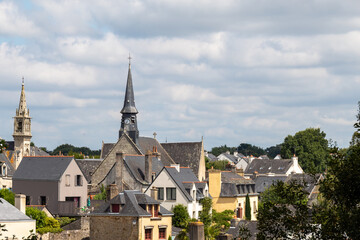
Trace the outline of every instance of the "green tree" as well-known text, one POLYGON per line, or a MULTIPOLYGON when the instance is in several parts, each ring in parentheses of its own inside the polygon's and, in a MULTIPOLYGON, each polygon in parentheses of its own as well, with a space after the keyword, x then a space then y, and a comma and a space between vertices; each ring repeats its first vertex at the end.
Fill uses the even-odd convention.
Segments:
POLYGON ((6 149, 8 147, 6 141, 5 140, 0 138, 0 153, 2 153, 4 149, 6 149))
POLYGON ((4 199, 8 202, 13 205, 15 205, 15 195, 11 190, 7 189, 6 190, 5 188, 0 190, 0 197, 4 199))
POLYGON ((211 153, 216 156, 218 156, 222 153, 224 153, 228 151, 232 154, 233 154, 235 150, 236 152, 236 148, 234 147, 229 147, 225 144, 226 145, 223 145, 219 147, 214 147, 211 149, 211 153))
POLYGON ((300 166, 302 167, 305 172, 315 173, 322 172, 325 170, 326 161, 329 155, 328 141, 325 138, 326 134, 318 128, 310 128, 298 132, 293 136, 290 135, 285 138, 281 148, 281 156, 286 159, 291 158, 294 154, 298 156, 300 166))
POLYGON ((251 239, 252 235, 248 227, 248 222, 243 224, 241 223, 239 223, 239 238, 242 240, 247 240, 251 239))
POLYGON ((258 224, 257 226, 258 230, 257 239, 306 239, 314 230, 311 220, 311 215, 307 204, 308 200, 307 193, 304 189, 304 185, 298 183, 293 181, 288 183, 278 181, 261 194, 261 203, 259 203, 258 216, 258 224))
POLYGON ((107 198, 107 193, 106 189, 103 184, 102 184, 100 188, 100 193, 99 193, 94 196, 94 200, 106 200, 107 198))
POLYGON ((265 149, 265 151, 269 158, 271 159, 275 158, 278 154, 281 154, 281 144, 277 144, 276 146, 272 146, 265 149))
POLYGON ((229 164, 230 163, 226 160, 217 160, 219 161, 208 162, 206 166, 207 168, 208 169, 212 169, 210 168, 221 170, 226 170, 229 164))
POLYGON ((322 237, 336 236, 347 237, 351 239, 360 239, 360 228, 359 230, 360 221, 360 143, 353 146, 350 146, 345 154, 340 153, 337 148, 333 149, 328 165, 328 170, 323 181, 321 182, 320 187, 321 195, 324 199, 316 209, 315 219, 317 223, 321 224, 320 232, 322 237))
POLYGON ((26 215, 30 217, 35 220, 36 220, 36 229, 38 233, 42 234, 48 232, 61 232, 62 230, 60 227, 60 223, 56 219, 49 217, 42 211, 36 208, 27 207, 26 210, 26 215))
POLYGON ((174 226, 181 228, 187 228, 190 217, 187 210, 187 207, 181 204, 178 204, 174 206, 173 211, 174 214, 172 218, 172 222, 174 226))
POLYGON ((265 150, 259 147, 246 143, 242 143, 237 147, 237 151, 245 155, 246 156, 251 156, 249 155, 257 156, 264 155, 266 154, 265 150))
POLYGON ((249 195, 247 193, 246 197, 245 208, 245 219, 247 220, 251 220, 251 208, 249 195))

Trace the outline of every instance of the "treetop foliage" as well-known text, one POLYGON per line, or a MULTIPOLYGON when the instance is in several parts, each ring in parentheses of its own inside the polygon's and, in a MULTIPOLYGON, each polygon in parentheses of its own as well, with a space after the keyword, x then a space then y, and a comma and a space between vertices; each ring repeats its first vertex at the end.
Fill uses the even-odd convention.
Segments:
POLYGON ((4 152, 3 151, 3 149, 6 149, 8 147, 6 141, 5 140, 0 138, 0 153, 4 152))
POLYGON ((267 155, 271 158, 273 158, 277 155, 280 154, 280 149, 281 145, 279 143, 278 145, 269 147, 265 149, 262 148, 251 144, 246 143, 242 143, 237 147, 228 147, 227 145, 223 145, 219 147, 214 147, 211 149, 211 153, 216 156, 218 156, 222 153, 229 151, 231 155, 232 154, 236 151, 245 155, 245 156, 249 156, 252 155, 257 157, 263 155, 267 155))
POLYGON ((174 226, 181 228, 187 228, 190 217, 187 210, 187 207, 181 204, 178 204, 174 206, 173 211, 174 214, 172 218, 172 222, 174 226))
POLYGON ((309 172, 313 173, 324 172, 325 168, 326 161, 329 155, 328 140, 325 140, 326 134, 318 128, 308 128, 305 130, 297 132, 294 136, 289 135, 285 138, 281 148, 281 154, 282 158, 289 159, 294 155, 298 156, 299 163, 305 172, 309 172))
POLYGON ((4 199, 8 202, 13 205, 15 205, 15 195, 11 190, 3 188, 4 189, 0 189, 0 197, 4 199))
POLYGON ((74 155, 75 158, 84 158, 83 155, 89 156, 93 156, 98 158, 100 155, 101 150, 91 150, 90 148, 86 147, 76 147, 70 144, 62 144, 57 147, 51 152, 49 153, 52 155, 58 155, 60 152, 65 155, 74 155))

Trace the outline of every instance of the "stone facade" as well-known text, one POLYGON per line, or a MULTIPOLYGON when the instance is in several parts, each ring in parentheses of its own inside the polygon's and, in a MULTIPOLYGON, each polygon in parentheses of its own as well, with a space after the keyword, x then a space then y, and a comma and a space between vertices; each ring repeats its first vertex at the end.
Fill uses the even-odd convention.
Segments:
MULTIPOLYGON (((116 162, 116 153, 118 153, 122 152, 125 154, 135 155, 139 155, 142 154, 140 150, 132 141, 126 134, 123 134, 118 141, 110 151, 109 153, 104 159, 95 171, 92 176, 91 187, 92 191, 96 190, 97 189, 103 184, 106 186, 110 184, 112 184, 112 182, 107 181, 107 178, 112 176, 109 176, 109 173, 114 166, 116 162)), ((124 170, 124 166, 120 167, 124 170)), ((123 161, 120 161, 121 164, 123 164, 123 161)))
POLYGON ((134 240, 141 239, 139 235, 139 217, 113 216, 91 216, 90 223, 90 239, 93 240, 109 239, 126 240, 134 240))

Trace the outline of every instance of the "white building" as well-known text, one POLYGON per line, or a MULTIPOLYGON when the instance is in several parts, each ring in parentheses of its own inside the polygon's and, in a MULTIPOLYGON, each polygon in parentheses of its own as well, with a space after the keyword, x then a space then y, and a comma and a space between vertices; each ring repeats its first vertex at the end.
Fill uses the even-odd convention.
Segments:
POLYGON ((157 188, 157 199, 161 204, 165 208, 171 211, 174 206, 178 204, 182 204, 187 207, 190 218, 195 218, 196 220, 199 216, 199 212, 202 211, 202 206, 199 201, 203 198, 209 196, 208 184, 206 182, 202 182, 196 177, 191 168, 185 167, 181 167, 177 164, 175 164, 170 167, 164 167, 148 188, 146 189, 145 194, 151 196, 151 190, 153 187, 157 188))

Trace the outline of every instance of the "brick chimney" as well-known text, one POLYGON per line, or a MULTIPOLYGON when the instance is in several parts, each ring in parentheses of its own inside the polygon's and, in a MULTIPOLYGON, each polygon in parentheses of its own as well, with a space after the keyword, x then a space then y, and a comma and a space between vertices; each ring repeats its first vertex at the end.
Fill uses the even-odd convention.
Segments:
POLYGON ((21 212, 25 214, 26 210, 26 195, 22 194, 16 194, 15 197, 15 207, 21 211, 21 212))
POLYGON ((123 170, 124 152, 117 152, 116 154, 116 158, 115 175, 115 184, 117 185, 118 191, 118 192, 122 192, 124 190, 123 185, 123 181, 122 183, 123 177, 123 170))
MULTIPOLYGON (((153 182, 152 181, 152 161, 153 153, 149 150, 145 155, 145 181, 147 181, 149 183, 153 182)), ((154 147, 153 150, 155 151, 154 147)))

